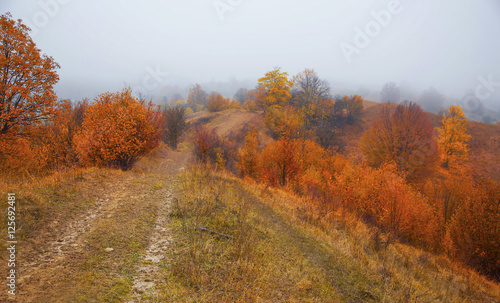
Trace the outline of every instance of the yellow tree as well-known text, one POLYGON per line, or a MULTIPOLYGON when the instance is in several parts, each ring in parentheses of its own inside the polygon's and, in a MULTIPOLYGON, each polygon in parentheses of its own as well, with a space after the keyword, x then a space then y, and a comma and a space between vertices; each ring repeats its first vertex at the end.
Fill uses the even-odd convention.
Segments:
POLYGON ((197 84, 194 85, 194 86, 189 89, 189 92, 187 102, 188 105, 194 112, 199 111, 206 105, 207 101, 207 93, 202 89, 201 85, 197 84))
POLYGON ((247 134, 245 138, 245 146, 238 151, 239 160, 238 164, 237 164, 242 176, 248 176, 255 179, 258 175, 258 171, 259 161, 258 162, 259 154, 259 144, 258 135, 254 127, 252 127, 247 134))
POLYGON ((265 125, 270 129, 275 138, 279 138, 281 136, 285 136, 295 138, 302 134, 304 127, 304 112, 299 112, 292 107, 288 106, 284 108, 278 106, 274 106, 268 110, 265 115, 264 120, 265 125))
POLYGON ((277 68, 265 74, 266 75, 258 80, 258 86, 265 88, 265 94, 263 102, 264 111, 271 107, 276 106, 283 107, 288 104, 291 97, 290 89, 291 89, 293 85, 293 81, 288 79, 288 73, 280 71, 280 68, 277 68))
POLYGON ((461 164, 467 159, 468 151, 469 151, 467 142, 472 138, 467 132, 467 120, 462 110, 459 106, 453 105, 445 111, 442 117, 442 127, 438 129, 438 134, 439 136, 438 141, 441 151, 441 162, 443 167, 452 167, 461 164))
POLYGON ((19 21, 14 21, 9 13, 0 16, 0 135, 7 134, 11 129, 20 128, 46 118, 53 113, 53 109, 57 98, 52 88, 59 79, 55 70, 60 67, 51 57, 41 54, 29 35, 30 29, 19 21))

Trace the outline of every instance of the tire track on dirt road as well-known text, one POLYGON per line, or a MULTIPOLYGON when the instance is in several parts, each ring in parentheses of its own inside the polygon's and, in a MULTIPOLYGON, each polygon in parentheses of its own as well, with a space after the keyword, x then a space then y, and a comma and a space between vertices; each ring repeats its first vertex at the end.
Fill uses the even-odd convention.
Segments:
POLYGON ((158 299, 158 294, 156 288, 158 284, 163 283, 160 266, 168 251, 170 242, 172 241, 171 232, 169 225, 169 216, 172 204, 175 198, 175 185, 177 181, 177 174, 183 170, 187 161, 187 154, 179 154, 171 160, 175 163, 166 163, 156 168, 162 171, 162 167, 166 169, 167 180, 169 184, 164 192, 165 200, 159 204, 154 229, 151 235, 148 247, 145 252, 140 258, 140 263, 137 267, 137 273, 133 280, 133 284, 131 298, 126 302, 141 302, 143 298, 150 299, 158 299))

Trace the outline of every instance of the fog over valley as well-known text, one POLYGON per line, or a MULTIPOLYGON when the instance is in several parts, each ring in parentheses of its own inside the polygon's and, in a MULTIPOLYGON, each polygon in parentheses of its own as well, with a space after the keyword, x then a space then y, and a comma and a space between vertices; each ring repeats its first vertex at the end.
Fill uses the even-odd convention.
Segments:
POLYGON ((73 99, 92 98, 105 91, 119 91, 125 84, 159 102, 167 100, 175 93, 180 93, 185 99, 189 87, 199 82, 206 91, 216 90, 230 98, 240 86, 251 90, 265 73, 278 66, 292 76, 307 68, 315 69, 319 76, 330 83, 333 94, 358 94, 375 101, 380 101, 380 91, 386 82, 395 82, 401 89, 402 96, 418 100, 423 90, 433 87, 446 97, 446 104, 479 101, 486 107, 500 112, 500 61, 498 57, 500 49, 500 2, 494 0, 474 1, 459 0, 423 1, 395 0, 327 1, 201 0, 179 1, 96 1, 58 0, 18 1, 6 0, 0 4, 2 12, 10 11, 14 19, 20 19, 32 28, 31 36, 42 52, 54 58, 61 66, 56 91, 59 97, 73 99))

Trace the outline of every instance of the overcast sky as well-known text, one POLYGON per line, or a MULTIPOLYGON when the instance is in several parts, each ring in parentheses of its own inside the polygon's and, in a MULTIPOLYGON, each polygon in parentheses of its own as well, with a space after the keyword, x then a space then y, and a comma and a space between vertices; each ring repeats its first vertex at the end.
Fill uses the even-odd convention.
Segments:
MULTIPOLYGON (((473 89, 482 83, 480 77, 500 82, 500 0, 400 0, 329 1, 325 0, 182 0, 111 0, 46 0, 32 1, 2 0, 0 7, 2 13, 10 11, 15 19, 21 18, 33 29, 32 37, 42 52, 53 57, 61 66, 57 92, 60 97, 78 99, 85 97, 93 98, 97 93, 120 90, 125 83, 148 92, 160 85, 185 85, 196 82, 225 81, 232 78, 255 81, 277 65, 292 75, 306 68, 314 68, 320 76, 330 82, 334 91, 342 90, 343 86, 356 87, 381 87, 386 81, 394 81, 420 89, 433 85, 444 93, 459 97, 469 88, 473 89)), ((494 101, 484 97, 486 103, 494 101)))

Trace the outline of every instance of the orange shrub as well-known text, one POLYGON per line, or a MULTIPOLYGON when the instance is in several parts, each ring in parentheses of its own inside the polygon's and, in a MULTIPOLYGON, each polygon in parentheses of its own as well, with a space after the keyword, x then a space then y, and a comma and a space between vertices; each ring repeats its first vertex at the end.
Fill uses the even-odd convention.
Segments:
POLYGON ((242 177, 247 176, 251 178, 257 178, 258 174, 259 158, 259 149, 258 151, 259 144, 258 135, 256 131, 252 128, 247 134, 245 138, 245 144, 243 148, 239 149, 238 154, 239 162, 238 160, 237 167, 242 177))
POLYGON ((437 224, 433 211, 426 198, 416 191, 397 174, 395 166, 386 166, 376 169, 352 164, 348 164, 345 168, 336 178, 336 182, 332 184, 334 191, 339 194, 344 207, 371 221, 382 227, 394 230, 412 243, 430 247, 436 242, 437 230, 437 224))
POLYGON ((208 101, 206 107, 209 112, 217 112, 222 111, 228 108, 230 103, 228 99, 224 98, 223 96, 216 92, 212 92, 208 97, 208 101))
POLYGON ((28 136, 19 137, 10 133, 6 134, 0 134, 0 172, 8 177, 12 177, 18 175, 22 175, 28 173, 32 173, 41 172, 45 166, 45 161, 43 155, 47 155, 46 151, 33 145, 28 136))
POLYGON ((109 166, 117 167, 127 171, 138 158, 159 145, 160 125, 159 112, 154 110, 152 104, 146 104, 131 96, 131 89, 127 88, 117 93, 106 93, 99 96, 94 104, 90 106, 84 116, 82 130, 74 139, 76 150, 82 164, 86 165, 109 166))
POLYGON ((44 123, 38 122, 23 128, 23 135, 5 134, 0 137, 0 153, 1 157, 0 166, 11 174, 40 173, 53 169, 73 165, 76 161, 76 155, 73 148, 73 137, 81 127, 82 117, 87 105, 86 100, 73 105, 67 100, 59 100, 53 110, 53 116, 46 119, 44 123))
POLYGON ((458 167, 447 169, 442 169, 425 182, 422 188, 423 194, 432 202, 431 204, 434 210, 439 227, 440 234, 439 236, 440 240, 443 240, 447 229, 455 213, 463 204, 474 191, 475 182, 469 170, 464 166, 456 166, 458 167))
POLYGON ((295 182, 301 169, 297 153, 298 144, 298 140, 294 140, 286 137, 283 137, 275 143, 267 145, 262 152, 259 159, 260 167, 261 180, 273 186, 279 185, 284 186, 291 182, 295 182))
POLYGON ((49 123, 40 128, 37 135, 37 140, 39 145, 44 145, 47 147, 49 154, 47 158, 47 165, 56 168, 56 167, 69 166, 76 162, 77 160, 76 152, 74 150, 73 139, 80 130, 83 122, 83 115, 88 106, 87 100, 84 100, 73 105, 69 100, 60 100, 56 105, 54 119, 49 123))
POLYGON ((452 219, 447 232, 447 240, 448 248, 451 254, 466 263, 480 270, 484 273, 499 278, 500 272, 500 185, 492 181, 482 181, 470 192, 468 197, 458 209, 452 219))

